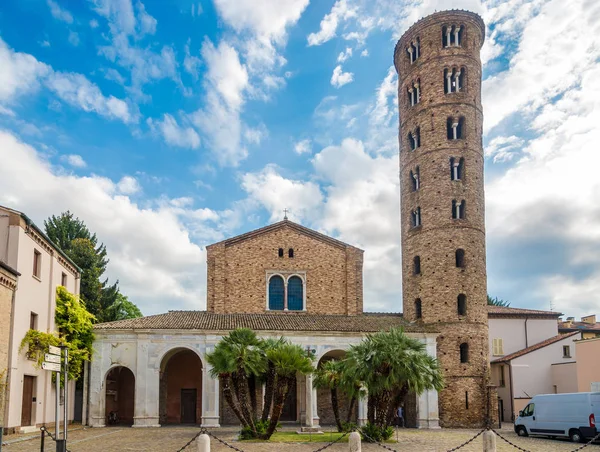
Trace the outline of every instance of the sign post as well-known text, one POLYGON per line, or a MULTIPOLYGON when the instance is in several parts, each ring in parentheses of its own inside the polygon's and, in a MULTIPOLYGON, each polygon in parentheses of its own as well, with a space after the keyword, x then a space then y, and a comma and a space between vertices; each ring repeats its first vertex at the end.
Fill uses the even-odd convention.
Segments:
POLYGON ((68 379, 68 351, 66 346, 57 347, 53 346, 49 346, 49 352, 45 354, 42 369, 55 373, 56 396, 55 407, 55 430, 56 452, 66 452, 67 424, 67 394, 66 387, 68 379), (59 439, 60 429, 60 384, 61 370, 64 371, 64 421, 63 439, 59 439), (64 352, 64 366, 61 366, 61 348, 64 352))

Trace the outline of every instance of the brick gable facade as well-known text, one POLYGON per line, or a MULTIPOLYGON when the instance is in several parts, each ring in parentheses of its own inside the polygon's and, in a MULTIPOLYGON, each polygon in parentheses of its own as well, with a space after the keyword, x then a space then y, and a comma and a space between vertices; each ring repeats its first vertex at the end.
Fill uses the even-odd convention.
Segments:
POLYGON ((362 275, 363 251, 287 220, 211 245, 207 247, 207 311, 215 313, 259 313, 268 311, 267 290, 269 276, 277 274, 286 278, 292 275, 298 275, 305 280, 305 311, 312 314, 336 314, 355 315, 363 313, 363 298, 362 275), (289 249, 293 249, 293 257, 289 257, 289 249), (279 251, 280 247, 283 251, 282 257, 279 251))

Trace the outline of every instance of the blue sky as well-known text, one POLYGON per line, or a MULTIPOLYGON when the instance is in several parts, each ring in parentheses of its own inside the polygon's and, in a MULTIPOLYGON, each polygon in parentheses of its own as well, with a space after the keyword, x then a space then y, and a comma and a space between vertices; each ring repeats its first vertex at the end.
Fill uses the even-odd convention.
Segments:
POLYGON ((171 309, 201 309, 205 307, 206 244, 280 220, 284 208, 291 208, 291 219, 365 249, 365 307, 373 311, 401 311, 396 75, 391 62, 395 42, 411 23, 436 10, 462 8, 480 13, 489 28, 482 54, 488 248, 488 292, 510 301, 513 306, 556 310, 575 316, 600 312, 600 182, 598 175, 600 128, 600 5, 591 0, 455 0, 262 0, 161 1, 99 0, 72 2, 53 0, 6 0, 0 8, 0 203, 24 211, 41 225, 45 217, 69 209, 86 222, 106 244, 111 259, 107 273, 147 315, 171 309))

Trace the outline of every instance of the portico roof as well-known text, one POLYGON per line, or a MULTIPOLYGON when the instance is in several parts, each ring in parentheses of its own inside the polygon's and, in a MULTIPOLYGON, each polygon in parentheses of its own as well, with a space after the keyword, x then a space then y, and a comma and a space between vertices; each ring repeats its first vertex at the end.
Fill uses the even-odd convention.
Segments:
POLYGON ((406 322, 400 313, 366 313, 354 316, 299 313, 292 312, 270 313, 243 313, 219 314, 203 311, 171 311, 167 313, 132 319, 128 319, 94 325, 96 330, 146 330, 150 329, 167 330, 181 329, 186 330, 228 331, 237 328, 249 328, 256 331, 283 331, 338 332, 370 333, 397 327, 403 327, 406 332, 422 333, 429 332, 436 332, 432 327, 406 322))

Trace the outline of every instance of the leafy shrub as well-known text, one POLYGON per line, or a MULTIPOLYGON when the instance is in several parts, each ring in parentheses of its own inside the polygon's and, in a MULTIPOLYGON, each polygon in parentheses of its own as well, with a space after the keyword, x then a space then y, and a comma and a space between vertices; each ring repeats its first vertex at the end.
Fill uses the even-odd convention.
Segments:
POLYGON ((343 433, 356 431, 357 429, 357 424, 353 422, 342 422, 342 431, 343 433))
MULTIPOLYGON (((255 425, 258 436, 254 436, 251 427, 243 427, 240 433, 239 440, 249 440, 259 438, 266 433, 270 422, 269 420, 264 421, 260 420, 255 420, 255 425)), ((275 431, 281 427, 281 423, 278 423, 275 431)))
POLYGON ((387 440, 391 438, 394 432, 393 427, 389 426, 384 428, 370 423, 366 423, 360 430, 362 436, 365 441, 370 442, 381 442, 387 440))

